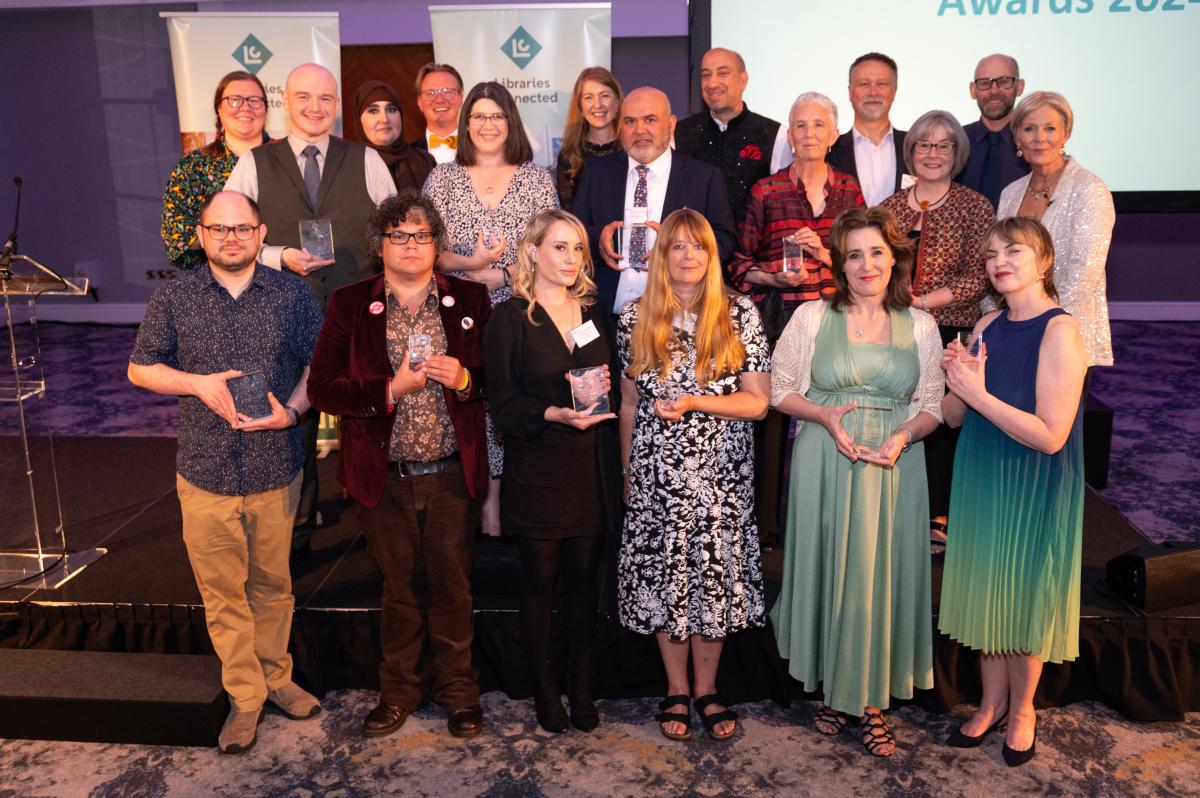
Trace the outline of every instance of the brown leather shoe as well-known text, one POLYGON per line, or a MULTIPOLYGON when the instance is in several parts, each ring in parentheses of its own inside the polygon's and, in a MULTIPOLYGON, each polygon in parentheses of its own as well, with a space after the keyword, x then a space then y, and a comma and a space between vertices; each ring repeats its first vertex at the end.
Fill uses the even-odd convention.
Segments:
POLYGON ((362 726, 362 733, 368 737, 380 737, 388 735, 396 731, 404 724, 410 712, 398 706, 382 702, 365 716, 362 726))
POLYGON ((460 738, 475 737, 483 731, 483 714, 481 706, 477 704, 455 710, 449 713, 447 726, 450 733, 454 736, 460 738))

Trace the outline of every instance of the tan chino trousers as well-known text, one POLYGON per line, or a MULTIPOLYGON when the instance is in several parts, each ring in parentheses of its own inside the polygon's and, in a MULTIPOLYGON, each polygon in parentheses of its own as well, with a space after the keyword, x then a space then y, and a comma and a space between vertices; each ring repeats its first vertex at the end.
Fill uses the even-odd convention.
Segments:
POLYGON ((289 485, 273 490, 241 496, 214 494, 196 487, 177 474, 177 492, 181 503, 184 543, 205 608, 207 630, 222 667, 222 682, 232 704, 240 711, 255 711, 265 703, 267 692, 288 684, 292 678, 292 660, 287 651, 294 605, 289 565, 292 528, 303 479, 300 471, 289 485))

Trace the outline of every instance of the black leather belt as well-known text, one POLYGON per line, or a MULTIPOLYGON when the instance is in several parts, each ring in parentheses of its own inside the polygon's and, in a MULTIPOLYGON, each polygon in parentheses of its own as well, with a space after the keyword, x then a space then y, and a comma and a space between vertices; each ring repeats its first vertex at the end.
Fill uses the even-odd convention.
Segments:
POLYGON ((401 476, 410 477, 438 473, 456 465, 460 462, 460 456, 457 452, 448 456, 430 461, 388 461, 388 471, 398 472, 401 476))

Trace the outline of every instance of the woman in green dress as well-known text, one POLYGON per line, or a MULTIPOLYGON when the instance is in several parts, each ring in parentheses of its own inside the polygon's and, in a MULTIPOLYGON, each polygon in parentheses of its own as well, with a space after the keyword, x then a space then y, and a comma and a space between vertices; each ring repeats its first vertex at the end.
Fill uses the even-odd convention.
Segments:
POLYGON ((940 363, 942 347, 934 317, 911 306, 910 287, 914 250, 889 211, 879 208, 848 210, 838 217, 830 234, 835 292, 829 299, 800 305, 782 334, 773 361, 771 405, 801 421, 794 446, 782 591, 771 615, 781 656, 789 660, 789 673, 812 692, 823 684, 824 703, 813 722, 819 733, 837 735, 849 716, 861 718, 863 745, 875 756, 891 756, 896 742, 882 715, 892 696, 905 699, 933 685, 930 565, 927 540, 928 496, 922 439, 939 425, 944 384, 940 363))
POLYGON ((1054 247, 1050 233, 1035 219, 1014 216, 994 224, 988 238, 985 263, 990 280, 1003 299, 1002 308, 981 318, 975 329, 983 345, 972 358, 953 341, 943 357, 949 391, 942 404, 947 424, 963 427, 956 453, 950 511, 956 534, 948 542, 938 627, 950 637, 981 652, 982 697, 978 712, 948 738, 948 746, 977 747, 989 732, 1008 722, 1002 757, 1010 767, 1025 763, 1035 755, 1036 721, 1033 699, 1044 662, 1072 661, 1078 654, 1081 537, 1084 493, 1081 402, 1087 359, 1078 324, 1058 304, 1053 279, 1054 247))

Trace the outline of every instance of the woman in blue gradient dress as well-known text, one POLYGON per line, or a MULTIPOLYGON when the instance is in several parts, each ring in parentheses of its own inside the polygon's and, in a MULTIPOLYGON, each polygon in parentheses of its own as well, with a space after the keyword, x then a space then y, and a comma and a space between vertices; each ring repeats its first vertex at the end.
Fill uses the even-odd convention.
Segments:
POLYGON ((1078 654, 1081 537, 1084 493, 1081 398, 1087 361, 1079 327, 1058 304, 1053 279, 1054 247, 1049 232, 1035 219, 1015 216, 994 224, 985 250, 987 274, 1003 299, 1001 309, 983 317, 975 328, 984 343, 974 358, 953 341, 943 355, 949 391, 942 404, 946 423, 962 427, 954 466, 950 516, 955 533, 948 541, 940 607, 940 630, 981 654, 982 698, 977 713, 950 736, 947 744, 956 747, 977 747, 988 733, 1008 722, 1003 757, 1011 767, 1032 759, 1037 735, 1033 699, 1044 662, 1072 661, 1078 654))

